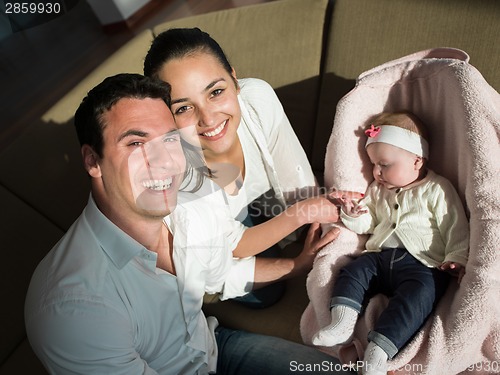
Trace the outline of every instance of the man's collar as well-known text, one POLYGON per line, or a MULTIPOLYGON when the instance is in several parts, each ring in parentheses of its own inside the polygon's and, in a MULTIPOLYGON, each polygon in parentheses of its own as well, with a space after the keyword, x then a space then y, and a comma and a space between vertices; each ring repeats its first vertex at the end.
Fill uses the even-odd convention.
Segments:
POLYGON ((127 234, 112 222, 100 211, 91 194, 88 203, 84 211, 84 216, 102 249, 119 269, 123 268, 132 258, 138 255, 145 249, 142 245, 127 234))

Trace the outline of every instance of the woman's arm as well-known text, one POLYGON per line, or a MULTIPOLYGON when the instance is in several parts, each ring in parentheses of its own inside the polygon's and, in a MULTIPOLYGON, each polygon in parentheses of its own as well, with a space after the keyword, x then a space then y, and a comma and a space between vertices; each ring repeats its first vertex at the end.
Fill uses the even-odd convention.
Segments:
POLYGON ((233 252, 233 256, 242 258, 258 254, 272 246, 303 225, 315 222, 322 223, 330 223, 338 221, 338 208, 336 204, 325 196, 320 196, 301 201, 294 204, 278 215, 263 223, 246 229, 241 239, 233 252))
POLYGON ((263 159, 272 166, 277 182, 285 196, 287 203, 291 204, 317 194, 316 190, 317 184, 306 154, 285 113, 282 105, 273 89, 267 82, 257 79, 240 79, 241 89, 240 96, 242 103, 242 115, 249 119, 248 124, 250 130, 261 148, 263 159))

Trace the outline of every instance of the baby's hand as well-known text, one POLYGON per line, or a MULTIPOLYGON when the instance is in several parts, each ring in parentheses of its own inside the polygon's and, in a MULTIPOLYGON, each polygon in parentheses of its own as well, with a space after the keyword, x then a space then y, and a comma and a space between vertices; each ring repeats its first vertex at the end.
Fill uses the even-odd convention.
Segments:
POLYGON ((459 285, 465 273, 465 267, 458 263, 447 261, 449 262, 444 262, 439 268, 440 270, 445 271, 458 278, 459 285))
POLYGON ((368 212, 362 205, 358 204, 358 202, 352 199, 350 196, 346 195, 342 195, 339 199, 340 204, 343 211, 348 216, 356 218, 368 212))

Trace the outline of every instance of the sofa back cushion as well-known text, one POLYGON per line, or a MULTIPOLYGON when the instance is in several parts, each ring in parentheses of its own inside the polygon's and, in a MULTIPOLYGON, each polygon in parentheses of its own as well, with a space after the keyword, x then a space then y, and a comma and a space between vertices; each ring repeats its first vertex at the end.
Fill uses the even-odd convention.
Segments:
POLYGON ((319 79, 322 51, 325 12, 328 4, 328 0, 284 0, 232 9, 181 19, 160 24, 153 30, 155 35, 170 28, 185 27, 197 27, 209 33, 221 46, 235 70, 238 78, 254 77, 262 79, 271 84, 276 91, 294 128, 307 154, 311 154, 313 145, 314 129, 320 80, 319 79))
MULTIPOLYGON (((2 229, 2 261, 0 265, 0 283, 2 287, 2 293, 3 307, 0 313, 2 325, 0 337, 0 374, 3 369, 2 364, 21 344, 25 340, 24 311, 24 302, 27 289, 33 272, 38 263, 52 246, 58 241, 63 234, 61 230, 6 188, 0 185, 0 201, 2 205, 0 212, 0 225, 2 229)), ((31 188, 36 189, 37 181, 32 181, 31 188)), ((17 368, 15 373, 21 373, 17 368)))
POLYGON ((498 91, 500 87, 500 45, 497 40, 500 33, 500 1, 494 0, 335 0, 331 9, 332 17, 326 48, 323 85, 320 99, 316 134, 314 141, 315 146, 312 157, 312 164, 316 169, 323 168, 325 151, 333 123, 336 105, 339 99, 354 87, 355 79, 363 72, 391 60, 422 50, 439 47, 452 47, 462 49, 470 55, 470 61, 482 74, 488 83, 498 91))

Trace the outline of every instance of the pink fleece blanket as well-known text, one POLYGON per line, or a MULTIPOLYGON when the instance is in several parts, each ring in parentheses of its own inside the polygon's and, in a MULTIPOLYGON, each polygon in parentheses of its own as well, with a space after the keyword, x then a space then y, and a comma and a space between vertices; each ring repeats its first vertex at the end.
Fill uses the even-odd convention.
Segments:
MULTIPOLYGON (((470 57, 463 51, 447 48, 440 48, 420 52, 382 65, 364 73, 359 77, 355 88, 339 102, 326 155, 325 168, 325 186, 345 190, 364 191, 372 179, 371 170, 364 149, 365 138, 361 135, 371 116, 383 111, 410 110, 428 125, 430 136, 430 168, 449 179, 455 186, 461 196, 470 220, 470 254, 462 284, 452 283, 433 314, 422 329, 388 364, 395 374, 477 374, 500 373, 500 106, 500 96, 468 62, 470 57)), ((330 295, 338 270, 363 250, 367 236, 358 236, 341 226, 341 233, 339 238, 321 250, 307 279, 307 286, 310 302, 301 319, 301 331, 304 342, 310 344, 313 333, 330 322, 329 303, 330 295)), ((346 362, 362 359, 368 333, 387 301, 386 296, 378 295, 370 301, 365 312, 358 321, 353 342, 347 345, 323 349, 346 362)))

